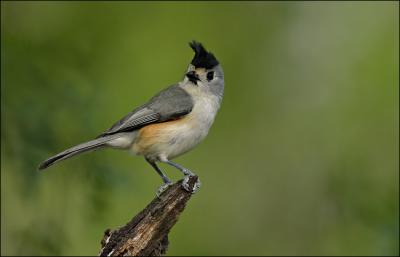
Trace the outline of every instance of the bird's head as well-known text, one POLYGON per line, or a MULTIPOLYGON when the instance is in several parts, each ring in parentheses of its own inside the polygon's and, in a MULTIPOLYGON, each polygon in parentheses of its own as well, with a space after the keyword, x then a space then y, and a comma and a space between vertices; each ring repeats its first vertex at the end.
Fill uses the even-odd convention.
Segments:
POLYGON ((214 54, 206 50, 202 44, 195 41, 188 43, 195 53, 195 54, 189 66, 185 75, 185 81, 189 82, 194 86, 202 87, 206 87, 218 94, 222 96, 224 84, 224 76, 222 68, 214 54))

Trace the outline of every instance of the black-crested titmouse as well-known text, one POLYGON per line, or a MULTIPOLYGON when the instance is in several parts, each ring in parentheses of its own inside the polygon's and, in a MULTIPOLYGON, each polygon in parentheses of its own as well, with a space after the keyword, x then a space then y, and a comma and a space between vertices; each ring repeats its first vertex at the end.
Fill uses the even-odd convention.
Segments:
POLYGON ((194 41, 189 44, 196 54, 190 64, 182 81, 163 90, 157 94, 145 104, 135 109, 117 122, 109 129, 93 140, 78 145, 68 149, 46 160, 40 164, 39 169, 43 170, 56 163, 81 153, 107 147, 132 151, 135 155, 142 155, 146 159, 162 178, 164 185, 159 188, 159 194, 172 183, 158 167, 156 161, 166 163, 180 170, 185 176, 183 187, 190 192, 198 188, 190 188, 187 182, 189 177, 194 175, 191 171, 170 160, 192 149, 205 138, 214 120, 222 100, 224 89, 224 74, 221 66, 213 54, 205 49, 201 43, 194 41))

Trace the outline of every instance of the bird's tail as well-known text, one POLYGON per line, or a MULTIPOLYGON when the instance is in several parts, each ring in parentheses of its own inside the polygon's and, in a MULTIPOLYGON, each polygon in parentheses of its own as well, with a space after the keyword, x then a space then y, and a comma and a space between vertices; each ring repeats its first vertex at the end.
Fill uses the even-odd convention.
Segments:
POLYGON ((39 165, 38 169, 41 170, 45 169, 54 164, 58 162, 72 157, 79 154, 89 151, 91 151, 99 149, 105 147, 107 142, 111 140, 116 138, 115 134, 114 136, 107 136, 95 139, 94 140, 83 143, 70 148, 56 155, 51 157, 44 161, 39 165))

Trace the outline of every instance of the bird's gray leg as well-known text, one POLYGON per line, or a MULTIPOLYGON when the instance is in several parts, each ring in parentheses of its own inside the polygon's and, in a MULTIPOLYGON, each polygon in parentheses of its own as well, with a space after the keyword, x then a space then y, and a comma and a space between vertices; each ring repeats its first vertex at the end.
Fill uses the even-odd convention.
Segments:
POLYGON ((168 160, 164 160, 166 161, 162 161, 176 168, 182 172, 185 176, 194 176, 196 175, 189 170, 178 164, 168 160))
POLYGON ((158 197, 172 184, 171 180, 164 174, 154 161, 152 161, 146 158, 146 160, 156 171, 161 177, 164 183, 157 191, 157 193, 156 193, 158 197))
POLYGON ((189 170, 178 164, 168 160, 161 160, 161 161, 174 167, 181 171, 185 176, 183 180, 182 185, 185 190, 189 192, 195 192, 200 188, 201 184, 200 180, 198 179, 196 184, 191 189, 188 182, 190 177, 196 176, 195 175, 195 174, 189 170))

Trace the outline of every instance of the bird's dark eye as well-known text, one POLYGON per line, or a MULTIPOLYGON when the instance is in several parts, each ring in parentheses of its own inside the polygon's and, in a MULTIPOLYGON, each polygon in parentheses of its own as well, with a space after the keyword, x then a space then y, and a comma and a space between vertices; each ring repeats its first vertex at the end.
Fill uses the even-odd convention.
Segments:
POLYGON ((211 71, 207 73, 207 80, 210 81, 214 78, 214 73, 215 72, 211 71))

